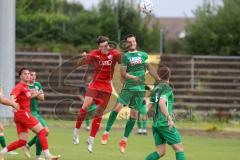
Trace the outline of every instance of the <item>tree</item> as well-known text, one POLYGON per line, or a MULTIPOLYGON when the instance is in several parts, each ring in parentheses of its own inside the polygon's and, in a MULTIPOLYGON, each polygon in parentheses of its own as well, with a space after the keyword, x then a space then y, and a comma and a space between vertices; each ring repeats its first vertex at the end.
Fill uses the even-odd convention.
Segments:
POLYGON ((239 55, 240 53, 240 11, 240 0, 223 0, 223 6, 216 7, 211 5, 209 1, 205 1, 204 5, 198 8, 195 13, 196 17, 196 21, 188 26, 187 30, 187 35, 185 39, 185 48, 188 53, 199 54, 222 55, 239 55))

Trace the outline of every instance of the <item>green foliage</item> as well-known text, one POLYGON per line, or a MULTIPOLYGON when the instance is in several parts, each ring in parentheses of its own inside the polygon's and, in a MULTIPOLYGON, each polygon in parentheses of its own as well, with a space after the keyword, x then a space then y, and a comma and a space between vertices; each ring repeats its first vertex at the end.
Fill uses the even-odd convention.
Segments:
POLYGON ((205 1, 204 5, 198 8, 195 13, 196 17, 196 21, 188 27, 187 31, 187 35, 185 39, 185 48, 188 53, 202 54, 219 55, 239 55, 240 53, 240 12, 240 0, 223 0, 223 6, 217 8, 213 6, 207 1, 205 1))
POLYGON ((63 52, 65 50, 59 45, 65 44, 76 48, 76 50, 87 47, 89 50, 89 45, 92 48, 96 46, 96 36, 103 35, 109 36, 112 41, 118 42, 118 27, 119 29, 121 39, 128 34, 131 33, 135 34, 138 38, 140 49, 153 52, 158 51, 159 41, 159 29, 160 27, 158 22, 153 20, 152 16, 143 17, 136 8, 136 4, 121 0, 117 4, 112 0, 102 0, 97 7, 89 11, 84 9, 82 5, 77 3, 69 3, 63 0, 17 0, 16 23, 16 34, 17 44, 29 46, 37 46, 38 44, 44 46, 49 46, 52 51, 59 51, 63 52))

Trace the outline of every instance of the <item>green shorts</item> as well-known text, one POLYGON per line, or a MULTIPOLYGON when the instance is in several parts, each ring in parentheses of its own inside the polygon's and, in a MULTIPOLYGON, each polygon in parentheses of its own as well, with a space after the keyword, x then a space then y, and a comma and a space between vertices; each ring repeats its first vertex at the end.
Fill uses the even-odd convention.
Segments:
POLYGON ((145 104, 143 105, 142 105, 139 111, 139 115, 147 115, 147 108, 145 104))
POLYGON ((156 147, 157 146, 162 144, 166 144, 166 143, 170 145, 182 143, 181 136, 179 132, 175 127, 171 129, 170 130, 168 126, 163 126, 165 127, 152 127, 152 131, 156 147))
POLYGON ((47 126, 47 125, 45 121, 39 113, 35 112, 31 112, 31 113, 34 117, 38 119, 38 120, 44 128, 45 127, 47 126))
POLYGON ((142 106, 145 96, 145 91, 134 91, 123 89, 122 89, 117 100, 117 103, 120 103, 124 105, 125 106, 129 105, 129 107, 137 110, 140 111, 143 105, 142 106))

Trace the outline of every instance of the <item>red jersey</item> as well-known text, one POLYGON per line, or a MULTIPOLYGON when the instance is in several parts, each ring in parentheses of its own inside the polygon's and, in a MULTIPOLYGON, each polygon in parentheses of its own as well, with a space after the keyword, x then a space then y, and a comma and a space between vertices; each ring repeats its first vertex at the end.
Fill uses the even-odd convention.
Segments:
POLYGON ((19 105, 19 111, 25 111, 30 112, 30 104, 31 96, 31 92, 27 84, 20 82, 13 88, 13 89, 11 93, 11 95, 15 95, 16 97, 16 101, 19 105))
POLYGON ((116 63, 120 63, 121 61, 121 55, 119 51, 115 49, 111 49, 107 54, 102 54, 100 50, 92 50, 89 55, 87 55, 85 62, 87 64, 93 65, 94 69, 94 73, 92 81, 89 84, 88 88, 95 89, 107 92, 112 92, 111 82, 113 77, 114 70, 116 63))

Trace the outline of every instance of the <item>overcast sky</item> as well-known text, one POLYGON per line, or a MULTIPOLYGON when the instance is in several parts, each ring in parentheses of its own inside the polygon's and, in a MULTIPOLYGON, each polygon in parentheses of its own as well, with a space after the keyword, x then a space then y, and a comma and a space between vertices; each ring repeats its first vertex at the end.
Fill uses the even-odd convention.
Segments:
MULTIPOLYGON (((193 17, 194 15, 192 12, 200 5, 202 5, 204 0, 152 0, 154 4, 154 14, 159 17, 193 17)), ((100 0, 69 0, 67 1, 72 1, 79 2, 83 4, 85 8, 89 9, 93 5, 97 5, 99 1, 100 0)), ((211 1, 216 1, 216 3, 222 0, 213 0, 211 1)), ((137 1, 141 1, 139 0, 134 0, 137 1)))

